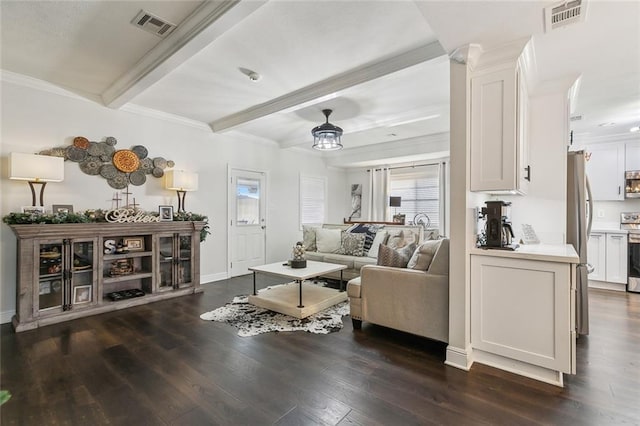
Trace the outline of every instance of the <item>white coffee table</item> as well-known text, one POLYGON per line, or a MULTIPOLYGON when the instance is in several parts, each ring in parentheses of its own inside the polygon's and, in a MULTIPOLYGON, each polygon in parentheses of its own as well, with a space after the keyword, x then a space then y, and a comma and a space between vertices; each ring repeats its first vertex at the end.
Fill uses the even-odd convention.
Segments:
POLYGON ((280 262, 248 268, 253 272, 253 294, 248 297, 250 304, 299 318, 303 318, 347 299, 347 295, 343 288, 342 270, 347 269, 346 265, 321 262, 307 260, 307 268, 292 268, 285 262, 280 262), (272 288, 259 294, 256 290, 256 273, 279 276, 291 279, 296 282, 272 288), (303 282, 306 280, 337 271, 341 272, 340 290, 333 289, 303 282), (303 289, 304 287, 307 306, 303 303, 303 289))

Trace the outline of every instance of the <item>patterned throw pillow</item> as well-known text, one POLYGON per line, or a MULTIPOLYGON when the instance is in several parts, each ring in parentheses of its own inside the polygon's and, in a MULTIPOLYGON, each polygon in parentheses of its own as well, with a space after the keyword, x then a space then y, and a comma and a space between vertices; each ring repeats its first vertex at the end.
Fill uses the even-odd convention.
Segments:
POLYGON ((364 254, 366 256, 371 247, 376 234, 381 227, 380 225, 372 224, 355 224, 346 230, 350 233, 365 233, 364 254))
POLYGON ((397 250, 385 245, 380 245, 377 261, 377 265, 402 268, 406 268, 409 261, 416 247, 414 243, 408 245, 397 250))
POLYGON ((303 225, 303 243, 307 251, 317 251, 316 242, 316 231, 317 227, 313 227, 305 225, 303 225))
POLYGON ((381 229, 376 233, 372 246, 366 254, 366 256, 373 258, 377 258, 379 249, 380 246, 385 244, 388 236, 387 230, 381 229))
POLYGON ((405 236, 403 230, 388 230, 389 236, 386 245, 394 249, 397 249, 405 246, 405 236))
POLYGON ((407 268, 425 271, 427 271, 441 243, 441 240, 427 240, 416 249, 408 263, 407 268))
POLYGON ((342 245, 341 249, 339 253, 342 254, 356 256, 364 256, 365 234, 363 233, 351 233, 346 231, 342 233, 342 245))

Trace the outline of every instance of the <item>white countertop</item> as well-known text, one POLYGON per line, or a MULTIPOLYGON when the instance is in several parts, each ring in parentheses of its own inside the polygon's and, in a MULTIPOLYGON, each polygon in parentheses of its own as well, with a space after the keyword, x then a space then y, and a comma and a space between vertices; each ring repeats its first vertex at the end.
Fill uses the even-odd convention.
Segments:
POLYGON ((594 233, 594 232, 599 233, 621 234, 628 234, 628 230, 622 230, 618 228, 606 227, 601 226, 597 226, 593 225, 592 228, 591 232, 594 233))
POLYGON ((569 244, 537 244, 533 245, 521 245, 514 251, 506 250, 488 249, 474 248, 470 251, 472 255, 479 255, 499 257, 555 262, 568 263, 579 263, 579 258, 573 246, 569 244))

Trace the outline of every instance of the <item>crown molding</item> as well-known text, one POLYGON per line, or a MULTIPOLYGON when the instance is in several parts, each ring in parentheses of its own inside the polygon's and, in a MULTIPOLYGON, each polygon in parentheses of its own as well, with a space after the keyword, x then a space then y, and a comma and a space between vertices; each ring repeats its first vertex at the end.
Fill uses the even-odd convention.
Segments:
POLYGON ((16 85, 50 93, 78 100, 96 103, 102 105, 102 99, 97 95, 84 92, 78 92, 71 89, 60 86, 38 79, 6 70, 2 69, 0 71, 0 80, 4 82, 16 85))
POLYGON ((574 144, 583 144, 587 145, 594 144, 613 143, 618 142, 640 142, 640 132, 633 133, 629 132, 624 133, 617 133, 613 134, 605 135, 594 136, 574 135, 574 144))
POLYGON ((439 42, 433 42, 381 60, 370 62, 364 65, 350 70, 268 101, 216 120, 210 123, 211 127, 216 133, 265 116, 295 107, 299 108, 312 103, 323 97, 331 95, 350 87, 388 75, 401 70, 442 56, 446 54, 439 42))
POLYGON ((527 46, 531 41, 532 37, 529 36, 512 41, 503 45, 499 46, 483 51, 482 55, 478 58, 477 66, 477 70, 482 70, 498 66, 502 66, 511 64, 515 65, 525 50, 527 46))
POLYGON ((451 61, 464 65, 468 65, 471 70, 476 66, 478 61, 480 57, 484 52, 482 46, 478 44, 471 43, 467 45, 460 47, 454 50, 449 56, 451 61))
POLYGON ((153 48, 127 72, 115 81, 102 94, 102 98, 106 106, 113 108, 119 108, 130 101, 144 90, 165 76, 256 10, 265 4, 266 0, 245 1, 236 0, 232 1, 205 1, 170 34, 153 48))

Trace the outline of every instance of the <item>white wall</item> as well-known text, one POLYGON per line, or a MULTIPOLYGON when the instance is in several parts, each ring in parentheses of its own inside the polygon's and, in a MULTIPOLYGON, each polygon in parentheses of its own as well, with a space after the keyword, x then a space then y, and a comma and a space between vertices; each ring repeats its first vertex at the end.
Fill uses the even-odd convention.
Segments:
POLYGON ((593 218, 594 226, 604 225, 608 225, 608 227, 617 227, 620 223, 620 214, 624 212, 640 212, 640 199, 627 199, 623 201, 594 201, 593 206, 593 218))
MULTIPOLYGON (((227 166, 267 171, 268 175, 267 240, 267 262, 288 258, 292 246, 300 239, 298 201, 299 174, 326 176, 328 180, 329 222, 340 222, 349 207, 349 185, 345 171, 327 167, 320 156, 294 149, 282 150, 275 144, 251 142, 237 136, 213 134, 206 126, 191 125, 120 110, 113 110, 71 95, 67 96, 2 81, 2 140, 0 148, 1 179, 0 214, 5 215, 31 203, 31 195, 26 182, 8 180, 7 157, 10 152, 32 153, 58 146, 69 146, 76 135, 99 141, 110 135, 118 139, 117 149, 125 149, 139 144, 147 147, 151 157, 161 156, 174 161, 176 168, 199 172, 199 190, 186 195, 186 210, 208 215, 212 233, 202 245, 201 271, 203 282, 226 277, 227 265, 227 166)), ((51 210, 51 204, 72 204, 75 210, 111 208, 111 199, 115 192, 102 177, 83 174, 76 163, 65 161, 65 182, 48 184, 45 193, 45 207, 51 210)), ((16 240, 9 226, 3 224, 0 229, 1 242, 0 249, 0 311, 2 322, 7 322, 15 308, 16 258, 16 240)), ((177 205, 176 194, 163 188, 163 179, 149 178, 144 186, 130 188, 141 209, 157 212, 158 205, 177 205)))

